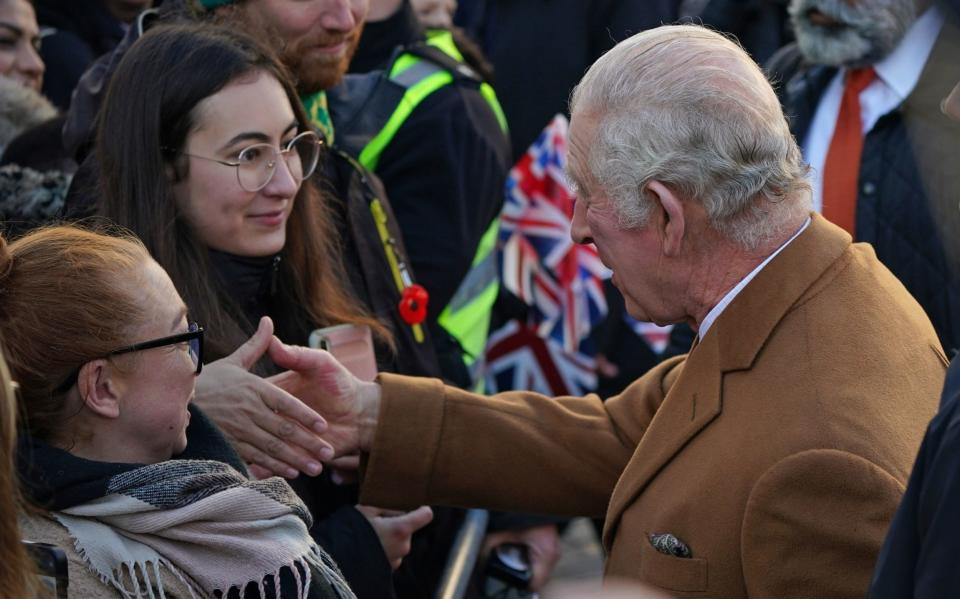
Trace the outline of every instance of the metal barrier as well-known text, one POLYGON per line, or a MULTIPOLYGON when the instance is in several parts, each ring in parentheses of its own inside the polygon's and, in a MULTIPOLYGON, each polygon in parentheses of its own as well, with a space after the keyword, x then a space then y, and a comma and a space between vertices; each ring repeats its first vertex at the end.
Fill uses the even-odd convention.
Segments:
POLYGON ((453 544, 437 594, 437 599, 462 599, 465 595, 471 581, 471 576, 475 567, 486 532, 490 514, 485 510, 471 509, 467 513, 463 524, 458 532, 453 544))

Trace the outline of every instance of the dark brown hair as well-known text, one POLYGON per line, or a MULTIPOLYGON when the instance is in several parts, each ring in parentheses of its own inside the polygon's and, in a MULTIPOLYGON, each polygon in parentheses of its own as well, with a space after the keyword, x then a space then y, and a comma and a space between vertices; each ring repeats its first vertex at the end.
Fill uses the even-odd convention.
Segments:
MULTIPOLYGON (((285 70, 269 49, 253 38, 220 25, 184 23, 154 27, 134 44, 120 63, 111 81, 101 112, 96 148, 99 165, 99 214, 136 233, 171 278, 190 308, 192 317, 205 325, 210 358, 215 359, 233 352, 248 336, 238 309, 222 288, 209 265, 207 250, 192 229, 173 197, 170 171, 186 177, 186 165, 177 159, 195 122, 197 104, 238 79, 261 70, 277 79, 283 87, 302 131, 313 129, 285 70)), ((297 194, 287 225, 287 238, 280 270, 281 284, 316 326, 344 323, 368 323, 380 339, 390 344, 390 331, 365 311, 349 290, 328 200, 315 185, 304 183, 297 194)))

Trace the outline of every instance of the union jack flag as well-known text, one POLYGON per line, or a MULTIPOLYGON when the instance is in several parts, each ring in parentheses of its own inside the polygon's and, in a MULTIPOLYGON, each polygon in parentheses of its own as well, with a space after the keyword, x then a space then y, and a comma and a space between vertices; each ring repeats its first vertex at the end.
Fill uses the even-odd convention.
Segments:
POLYGON ((587 341, 589 333, 608 311, 601 281, 610 273, 601 263, 594 247, 575 244, 569 236, 575 198, 565 176, 567 153, 568 122, 564 116, 557 115, 508 175, 499 239, 502 285, 530 307, 527 323, 512 322, 492 335, 488 343, 486 369, 488 390, 529 389, 551 394, 581 394, 591 391, 596 385, 592 352, 587 341))

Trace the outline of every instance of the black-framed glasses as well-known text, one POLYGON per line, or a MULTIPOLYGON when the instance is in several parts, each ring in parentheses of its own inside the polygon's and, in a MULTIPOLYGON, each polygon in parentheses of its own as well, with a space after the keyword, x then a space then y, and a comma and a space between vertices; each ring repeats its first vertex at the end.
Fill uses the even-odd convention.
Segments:
MULTIPOLYGON (((203 365, 203 337, 204 329, 198 323, 194 322, 189 324, 187 332, 146 341, 123 347, 110 351, 105 357, 112 356, 183 343, 188 343, 188 352, 194 364, 196 376, 201 373, 203 365)), ((57 388, 58 392, 68 391, 76 381, 82 366, 74 370, 68 378, 57 388)))
POLYGON ((311 131, 306 131, 294 137, 282 150, 269 143, 257 143, 242 149, 233 162, 184 152, 179 154, 199 159, 210 161, 235 168, 238 182, 244 191, 255 192, 265 187, 272 180, 281 156, 284 160, 289 171, 298 184, 311 175, 317 167, 323 142, 317 134, 311 131))

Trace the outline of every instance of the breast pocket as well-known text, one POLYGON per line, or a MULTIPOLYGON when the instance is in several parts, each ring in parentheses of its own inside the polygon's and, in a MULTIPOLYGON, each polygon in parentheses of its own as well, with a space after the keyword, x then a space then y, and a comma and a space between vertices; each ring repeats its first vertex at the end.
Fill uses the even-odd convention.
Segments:
POLYGON ((641 542, 640 559, 640 579, 662 588, 675 591, 690 592, 707 591, 708 571, 707 560, 700 558, 680 558, 658 552, 645 537, 641 542))

